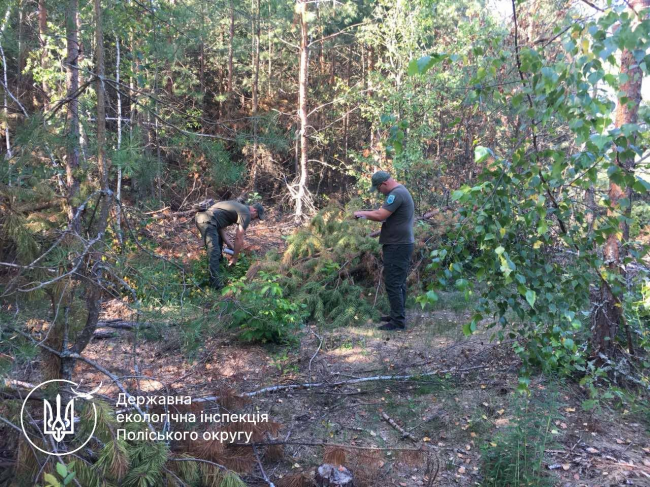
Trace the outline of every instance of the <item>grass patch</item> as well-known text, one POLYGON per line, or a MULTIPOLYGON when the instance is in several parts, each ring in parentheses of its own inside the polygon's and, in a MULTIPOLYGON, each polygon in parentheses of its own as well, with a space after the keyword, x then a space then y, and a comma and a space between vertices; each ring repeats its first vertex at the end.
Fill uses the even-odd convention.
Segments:
POLYGON ((650 402, 646 393, 642 390, 636 390, 632 389, 627 391, 616 388, 612 388, 613 394, 618 399, 613 401, 615 406, 619 412, 626 416, 626 420, 631 420, 640 423, 645 429, 647 433, 650 433, 650 402))
POLYGON ((536 399, 520 395, 514 398, 509 410, 514 415, 509 425, 497 433, 482 445, 482 457, 481 472, 483 476, 483 486, 490 487, 525 486, 543 487, 555 485, 556 479, 544 469, 544 451, 554 446, 556 432, 554 426, 555 420, 560 419, 557 394, 549 391, 544 397, 536 399))
POLYGON ((427 304, 427 309, 434 311, 442 310, 449 311, 459 314, 473 311, 475 303, 474 296, 470 294, 468 300, 466 297, 464 292, 456 291, 451 291, 449 292, 441 292, 437 293, 438 299, 436 302, 427 304))
POLYGON ((449 393, 455 389, 456 387, 451 378, 452 377, 441 377, 433 376, 416 382, 412 393, 419 396, 424 395, 440 394, 441 392, 449 393))

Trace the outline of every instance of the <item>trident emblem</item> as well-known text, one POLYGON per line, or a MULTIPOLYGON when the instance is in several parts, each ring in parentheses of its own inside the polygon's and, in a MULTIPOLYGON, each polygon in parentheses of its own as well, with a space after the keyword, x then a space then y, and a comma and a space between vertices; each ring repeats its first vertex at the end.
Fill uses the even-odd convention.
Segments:
POLYGON ((44 398, 44 433, 52 435, 57 442, 61 442, 66 435, 70 434, 74 434, 74 397, 69 401, 65 407, 64 417, 61 416, 61 398, 60 394, 57 394, 56 399, 56 417, 53 415, 52 406, 48 400, 44 398))
POLYGON ((103 384, 101 384, 90 392, 81 392, 75 389, 81 386, 71 380, 53 379, 41 383, 31 389, 23 401, 20 414, 21 429, 26 439, 33 448, 45 454, 60 457, 73 454, 83 448, 92 438, 97 427, 98 417, 97 407, 93 395, 99 391, 103 384), (56 382, 61 387, 70 387, 73 396, 68 400, 66 393, 57 394, 55 400, 49 399, 43 399, 43 410, 42 433, 36 434, 31 427, 26 429, 27 422, 36 423, 26 407, 31 396, 42 387, 56 382), (75 422, 80 420, 75 414, 75 406, 79 406, 79 400, 85 405, 85 416, 88 421, 83 424, 90 426, 92 420, 92 428, 90 432, 84 431, 75 431, 75 422), (53 451, 48 450, 46 441, 45 449, 39 440, 36 444, 32 439, 43 438, 43 435, 48 435, 53 451), (70 434, 76 441, 76 445, 67 445, 62 451, 58 451, 58 445, 70 438, 70 434))

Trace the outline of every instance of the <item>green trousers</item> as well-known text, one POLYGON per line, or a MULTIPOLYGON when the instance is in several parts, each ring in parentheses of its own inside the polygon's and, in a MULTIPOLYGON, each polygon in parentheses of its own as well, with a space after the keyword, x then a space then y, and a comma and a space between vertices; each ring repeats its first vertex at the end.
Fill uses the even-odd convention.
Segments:
POLYGON ((391 310, 390 314, 391 322, 401 326, 405 326, 406 320, 406 300, 407 288, 406 283, 412 255, 415 244, 383 244, 383 277, 388 298, 391 310))
POLYGON ((210 285, 216 289, 220 289, 225 285, 220 274, 220 266, 222 258, 222 241, 219 232, 219 228, 209 214, 202 212, 197 212, 195 218, 195 222, 200 232, 207 251, 210 280, 210 285))

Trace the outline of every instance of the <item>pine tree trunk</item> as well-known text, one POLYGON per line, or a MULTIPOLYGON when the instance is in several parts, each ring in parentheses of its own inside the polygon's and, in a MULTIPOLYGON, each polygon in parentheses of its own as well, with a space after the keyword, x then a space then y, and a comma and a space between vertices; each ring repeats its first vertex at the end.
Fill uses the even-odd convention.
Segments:
MULTIPOLYGON (((108 161, 106 155, 106 138, 105 83, 104 85, 105 71, 102 18, 101 5, 101 0, 94 0, 94 7, 96 26, 96 74, 95 87, 97 99, 97 127, 96 131, 97 147, 97 164, 99 173, 101 188, 104 191, 108 191, 109 187, 108 176, 108 161)), ((101 227, 107 219, 107 215, 100 215, 99 227, 102 232, 101 227)), ((102 211, 106 211, 106 205, 102 205, 102 211)), ((109 197, 105 193, 104 200, 109 197)))
POLYGON ((137 58, 134 47, 133 33, 131 32, 129 36, 129 48, 132 60, 131 63, 131 72, 129 78, 129 142, 133 144, 133 130, 137 120, 137 114, 138 110, 136 105, 137 95, 135 91, 137 84, 136 78, 137 72, 137 63, 133 58, 137 58))
POLYGON ((295 218, 296 222, 300 222, 304 215, 304 201, 307 196, 308 178, 308 140, 307 136, 308 120, 307 106, 308 74, 309 48, 307 15, 308 9, 307 0, 298 0, 297 11, 300 20, 300 32, 301 36, 300 40, 299 63, 299 105, 298 109, 300 122, 300 175, 296 197, 296 205, 295 218))
MULTIPOLYGON (((147 155, 151 153, 149 128, 147 125, 147 112, 145 111, 143 102, 141 102, 138 93, 132 92, 133 100, 135 124, 138 128, 142 142, 143 149, 147 155)), ((146 80, 146 74, 144 70, 142 62, 139 56, 134 54, 135 62, 135 71, 136 75, 134 81, 134 87, 142 89, 147 85, 145 80, 140 87, 139 79, 146 80)), ((142 39, 134 39, 133 50, 135 54, 140 50, 142 39)))
MULTIPOLYGON (((345 158, 346 162, 349 162, 348 158, 349 138, 349 129, 350 109, 350 105, 346 103, 346 111, 343 122, 344 126, 344 150, 345 158)), ((351 67, 353 52, 353 47, 350 43, 348 58, 346 66, 346 84, 348 88, 351 86, 351 67)))
POLYGON ((234 18, 234 0, 230 0, 230 23, 229 34, 228 57, 228 70, 227 91, 229 95, 233 92, 233 54, 234 32, 234 18))
MULTIPOLYGON (((205 116, 205 52, 205 44, 204 40, 205 22, 204 3, 201 3, 201 37, 199 49, 199 73, 200 95, 201 116, 205 116)), ((220 90, 222 77, 221 74, 221 69, 219 69, 219 81, 218 85, 220 90)))
MULTIPOLYGON (((159 84, 160 64, 158 56, 158 52, 154 49, 154 62, 155 66, 153 80, 153 92, 154 96, 151 100, 151 109, 147 111, 148 125, 150 128, 153 124, 153 135, 150 137, 151 143, 155 145, 157 165, 156 186, 157 195, 159 203, 162 207, 162 182, 163 178, 162 169, 162 159, 159 136, 159 118, 154 115, 157 111, 158 105, 157 101, 159 84)), ((155 45, 158 41, 156 17, 152 17, 153 27, 153 42, 155 45)))
POLYGON ((252 51, 253 63, 252 98, 253 137, 253 153, 251 182, 253 190, 256 190, 256 183, 258 167, 258 101, 259 81, 260 59, 260 0, 253 0, 254 11, 252 16, 253 18, 253 47, 252 51))
MULTIPOLYGON (((105 100, 105 73, 101 0, 94 0, 94 8, 96 35, 95 49, 96 73, 95 88, 97 100, 97 111, 96 116, 97 164, 102 193, 98 203, 100 207, 98 219, 91 230, 97 240, 101 240, 107 227, 108 217, 111 204, 108 175, 109 171, 109 163, 106 154, 106 123, 105 100)), ((72 346, 68 347, 67 340, 67 328, 64 334, 61 352, 81 353, 89 343, 97 326, 101 304, 102 289, 100 283, 102 270, 100 266, 96 269, 91 263, 101 261, 101 252, 93 249, 88 255, 89 262, 88 269, 93 269, 84 272, 84 281, 86 285, 85 296, 87 315, 84 327, 76 337, 72 346)), ((74 367, 75 359, 63 356, 61 360, 60 371, 61 377, 67 380, 71 379, 74 367)))
MULTIPOLYGON (((5 157, 9 160, 12 156, 11 141, 9 124, 8 103, 7 88, 3 89, 3 96, 4 106, 3 110, 4 114, 4 125, 6 149, 5 157)), ((2 41, 4 38, 5 29, 8 24, 11 11, 11 4, 7 9, 3 23, 0 32, 0 53, 3 66, 3 74, 4 86, 8 87, 7 63, 4 49, 2 46, 2 41)))
MULTIPOLYGON (((116 113, 117 121, 117 151, 121 151, 122 133, 122 105, 120 81, 120 62, 121 58, 120 43, 119 37, 116 36, 116 79, 117 91, 116 89, 117 103, 116 113)), ((121 214, 121 199, 122 177, 122 168, 120 164, 118 170, 116 188, 116 197, 117 201, 116 210, 116 225, 119 243, 122 247, 121 214)))
POLYGON ((75 199, 79 191, 79 183, 76 173, 79 166, 79 119, 77 90, 79 89, 79 72, 78 67, 79 45, 77 25, 78 9, 78 0, 69 0, 66 15, 66 80, 67 96, 70 100, 67 105, 67 131, 69 140, 67 145, 66 162, 67 209, 68 219, 72 224, 72 229, 79 232, 79 221, 72 221, 76 210, 75 199))
POLYGON ((23 73, 26 65, 26 54, 28 43, 25 41, 26 37, 25 11, 27 2, 20 0, 18 2, 19 23, 18 28, 18 57, 16 79, 17 92, 15 94, 18 100, 24 100, 25 88, 25 77, 23 73))
POLYGON ((320 35, 320 40, 318 44, 318 54, 319 72, 319 76, 321 76, 325 73, 324 50, 324 43, 323 39, 324 35, 324 27, 321 22, 320 9, 320 4, 316 2, 316 6, 317 14, 316 21, 319 27, 320 35))
MULTIPOLYGON (((46 73, 47 67, 47 48, 46 50, 47 42, 47 10, 45 0, 39 0, 38 5, 39 29, 39 41, 41 49, 41 55, 40 62, 42 71, 46 73)), ((46 81, 43 79, 41 83, 41 88, 43 92, 43 105, 44 111, 48 110, 50 101, 49 89, 46 81)))
MULTIPOLYGON (((83 123, 79 123, 79 154, 82 159, 82 162, 87 163, 88 138, 83 123)), ((83 40, 79 41, 78 49, 77 66, 82 66, 84 59, 84 51, 83 40)), ((84 84, 84 72, 78 69, 78 85, 81 86, 84 84)), ((76 21, 77 29, 77 33, 82 32, 81 23, 81 15, 78 13, 76 21)), ((87 119, 91 118, 90 112, 86 108, 87 119)))
MULTIPOLYGON (((602 282, 600 292, 600 303, 594 317, 594 322, 592 338, 593 352, 596 356, 601 353, 608 357, 612 357, 615 347, 616 338, 621 326, 626 326, 620 299, 614 293, 610 284, 602 282)), ((620 72, 628 76, 628 81, 621 86, 621 90, 629 100, 626 104, 619 102, 616 112, 616 127, 621 127, 626 124, 636 123, 638 118, 638 110, 641 100, 641 89, 643 74, 641 69, 635 60, 633 52, 626 49, 621 53, 620 72)), ((609 235, 603 249, 603 255, 604 261, 610 273, 620 274, 623 254, 622 246, 625 242, 620 240, 627 237, 629 233, 628 223, 624 221, 619 224, 619 231, 609 235)), ((617 184, 610 181, 608 194, 610 206, 608 213, 609 217, 615 218, 617 214, 631 211, 631 188, 624 190, 617 184), (629 205, 627 209, 622 208, 620 203, 622 198, 629 198, 629 205)), ((617 164, 626 174, 633 174, 635 167, 634 156, 626 158, 619 154, 617 164)), ((650 5, 650 0, 630 0, 628 4, 631 9, 638 12, 650 5)), ((633 354, 633 346, 630 331, 626 328, 629 352, 633 354)), ((632 11, 629 15, 636 15, 632 11)))
POLYGON ((271 3, 269 0, 268 7, 268 20, 269 24, 268 31, 268 90, 267 94, 269 99, 271 98, 272 94, 272 82, 271 84, 272 76, 272 68, 273 46, 272 37, 273 37, 271 16, 272 14, 271 7, 271 3))

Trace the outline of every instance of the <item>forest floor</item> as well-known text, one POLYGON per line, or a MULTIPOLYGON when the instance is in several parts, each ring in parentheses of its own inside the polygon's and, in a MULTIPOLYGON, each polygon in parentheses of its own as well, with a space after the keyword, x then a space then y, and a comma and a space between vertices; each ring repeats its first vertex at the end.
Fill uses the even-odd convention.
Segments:
MULTIPOLYGON (((269 413, 270 419, 282 425, 277 437, 285 443, 283 456, 260 458, 267 476, 279 486, 282 479, 301 472, 311 479, 317 467, 326 461, 339 461, 350 469, 361 486, 493 485, 488 478, 501 468, 514 475, 528 472, 537 481, 526 485, 597 486, 650 486, 650 426, 632 411, 599 406, 586 412, 581 405, 589 396, 576 382, 538 375, 531 378, 529 397, 517 392, 519 365, 511 343, 490 341, 491 332, 483 328, 469 338, 460 331, 471 312, 459 293, 444 294, 433 312, 410 308, 408 329, 403 332, 379 332, 374 323, 361 323, 353 327, 333 329, 312 324, 303 331, 293 347, 248 345, 238 341, 234 333, 216 322, 191 355, 184 352, 179 325, 144 333, 136 341, 132 330, 112 330, 112 337, 93 340, 83 354, 119 376, 140 375, 137 385, 143 394, 188 395, 195 399, 223 394, 225 389, 241 395, 276 385, 341 382, 387 375, 411 376, 407 378, 278 390, 253 395, 240 412, 269 413), (343 449, 319 446, 319 442, 342 445, 343 449)), ((159 224, 146 230, 161 243, 158 254, 187 259, 187 264, 204 258, 192 225, 183 225, 181 230, 159 224)), ((254 227, 247 237, 258 252, 282 245, 282 236, 290 232, 290 225, 270 224, 254 227)), ((86 384, 105 383, 99 394, 115 403, 119 391, 92 367, 79 362, 74 377, 86 384)), ((105 303, 101 320, 132 318, 128 307, 118 299, 105 303)), ((258 464, 252 463, 243 477, 248 485, 267 485, 258 464)), ((214 410, 216 403, 204 402, 201 407, 214 410)))
MULTIPOLYGON (((283 425, 278 436, 288 442, 281 460, 264 460, 265 470, 272 480, 295 472, 312 472, 323 463, 323 447, 299 444, 322 441, 350 446, 386 448, 422 448, 436 459, 438 471, 434 485, 487 485, 481 463, 483 454, 511 455, 520 431, 529 441, 519 454, 540 462, 537 474, 555 477, 551 485, 588 486, 650 485, 650 437, 646 427, 625 412, 601 408, 585 413, 581 406, 586 392, 576 385, 537 375, 530 383, 531 397, 527 401, 517 390, 519 364, 508 343, 490 342, 487 330, 466 339, 459 330, 466 317, 463 311, 448 309, 424 314, 411 311, 408 331, 401 333, 378 332, 371 323, 343 329, 325 330, 312 327, 305 331, 298 351, 240 344, 225 331, 208 339, 194 361, 187 360, 167 341, 151 340, 138 343, 136 355, 143 375, 151 378, 140 381, 141 390, 151 393, 167 391, 196 398, 216 395, 226 386, 243 393, 275 385, 330 382, 383 375, 421 375, 413 380, 380 380, 340 386, 282 391, 257 395, 245 409, 269 414, 271 419, 283 425), (414 438, 408 439, 382 416, 382 412, 414 438), (535 457, 542 441, 543 456, 535 457), (435 376, 422 375, 439 371, 435 376)), ((397 451, 381 450, 379 455, 368 455, 366 450, 352 451, 344 462, 367 486, 427 486, 427 478, 422 459, 410 459, 397 451)), ((130 364, 133 356, 133 341, 129 331, 121 331, 117 338, 92 342, 86 355, 117 373, 128 374, 128 370, 115 371, 115 364, 130 364)), ((95 370, 82 364, 79 371, 86 384, 105 380, 95 370)), ((264 485, 254 468, 246 481, 251 485, 264 485)), ((103 392, 114 398, 117 392, 106 388, 103 392)))

